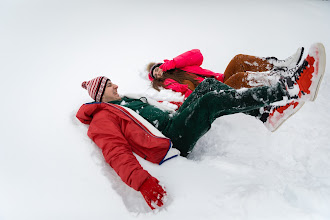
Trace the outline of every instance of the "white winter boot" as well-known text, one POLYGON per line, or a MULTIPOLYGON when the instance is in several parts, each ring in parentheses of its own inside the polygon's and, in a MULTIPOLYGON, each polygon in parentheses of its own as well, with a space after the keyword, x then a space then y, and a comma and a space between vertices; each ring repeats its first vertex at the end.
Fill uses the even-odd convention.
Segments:
POLYGON ((304 51, 304 47, 301 47, 297 49, 296 53, 295 53, 284 60, 280 60, 275 57, 266 57, 266 59, 269 63, 273 64, 275 70, 276 69, 284 69, 284 70, 293 68, 299 64, 302 58, 304 51))

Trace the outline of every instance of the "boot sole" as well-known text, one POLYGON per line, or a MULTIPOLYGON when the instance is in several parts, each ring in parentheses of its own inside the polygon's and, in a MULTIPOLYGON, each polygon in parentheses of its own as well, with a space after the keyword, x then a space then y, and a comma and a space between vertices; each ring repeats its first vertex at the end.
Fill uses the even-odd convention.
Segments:
POLYGON ((318 72, 316 77, 318 78, 317 80, 317 84, 315 90, 313 94, 311 94, 310 101, 315 101, 315 100, 317 97, 320 85, 324 75, 326 63, 326 56, 325 49, 322 43, 318 43, 313 47, 316 47, 316 51, 318 52, 318 58, 319 56, 318 63, 318 72))
POLYGON ((306 103, 304 102, 300 102, 298 106, 296 107, 292 113, 293 114, 291 114, 281 122, 280 123, 274 130, 271 130, 271 132, 275 132, 283 123, 291 117, 302 108, 302 106, 306 103))

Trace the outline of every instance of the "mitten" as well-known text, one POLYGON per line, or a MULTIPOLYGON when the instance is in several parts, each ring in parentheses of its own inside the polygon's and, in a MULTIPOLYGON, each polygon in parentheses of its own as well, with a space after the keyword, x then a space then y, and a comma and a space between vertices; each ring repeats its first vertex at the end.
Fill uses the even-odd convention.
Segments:
POLYGON ((156 204, 160 208, 163 204, 166 194, 166 192, 164 188, 158 184, 159 182, 157 179, 151 176, 142 184, 139 190, 143 196, 145 200, 149 206, 152 210, 156 208, 156 204))
POLYGON ((172 60, 164 60, 164 63, 159 67, 165 72, 169 70, 177 68, 176 67, 175 62, 172 60))

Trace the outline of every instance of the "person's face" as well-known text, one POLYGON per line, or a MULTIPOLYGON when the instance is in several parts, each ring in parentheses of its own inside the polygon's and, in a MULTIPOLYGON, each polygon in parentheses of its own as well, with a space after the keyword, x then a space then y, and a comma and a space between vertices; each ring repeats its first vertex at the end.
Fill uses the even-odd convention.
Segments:
POLYGON ((161 78, 163 75, 163 70, 161 68, 157 67, 153 70, 153 76, 157 79, 161 78))
POLYGON ((110 80, 108 80, 106 86, 105 85, 105 90, 103 95, 102 98, 102 102, 107 102, 112 101, 119 100, 121 99, 118 93, 117 92, 118 87, 115 83, 114 85, 110 80))

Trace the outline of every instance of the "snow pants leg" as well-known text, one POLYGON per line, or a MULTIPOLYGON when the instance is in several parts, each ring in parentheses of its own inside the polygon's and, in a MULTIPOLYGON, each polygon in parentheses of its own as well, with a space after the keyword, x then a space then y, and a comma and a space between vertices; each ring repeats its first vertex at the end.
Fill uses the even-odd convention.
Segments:
POLYGON ((251 71, 252 72, 262 72, 271 70, 274 66, 265 59, 259 57, 248 55, 239 54, 234 57, 230 62, 227 67, 224 73, 224 82, 225 82, 232 76, 238 73, 243 72, 251 71))
POLYGON ((239 54, 234 57, 230 62, 227 67, 224 73, 224 83, 235 89, 245 88, 249 88, 261 86, 269 86, 274 84, 267 78, 271 76, 269 72, 274 66, 265 59, 259 57, 247 55, 239 54))
POLYGON ((248 89, 236 90, 214 79, 206 79, 199 85, 183 104, 178 111, 170 120, 167 126, 163 131, 163 134, 171 139, 174 145, 174 147, 180 150, 182 156, 187 156, 193 148, 199 138, 207 132, 211 127, 211 125, 215 119, 224 115, 239 113, 246 113, 250 111, 254 111, 273 102, 279 101, 283 99, 283 96, 287 96, 287 91, 279 84, 272 87, 260 87, 248 89))

